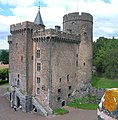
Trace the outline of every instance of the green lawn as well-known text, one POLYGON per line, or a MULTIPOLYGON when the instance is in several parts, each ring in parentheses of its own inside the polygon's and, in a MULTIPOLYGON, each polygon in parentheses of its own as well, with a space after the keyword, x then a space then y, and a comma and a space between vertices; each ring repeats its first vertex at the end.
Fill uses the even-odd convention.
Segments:
POLYGON ((66 105, 71 107, 83 109, 90 110, 96 110, 98 106, 97 102, 96 104, 97 98, 94 96, 87 96, 89 97, 78 99, 75 98, 71 101, 73 102, 71 102, 66 105))
POLYGON ((70 111, 63 109, 65 108, 58 108, 54 110, 54 114, 57 115, 63 115, 69 112, 70 111))
POLYGON ((118 79, 114 80, 108 79, 103 77, 99 77, 93 76, 92 80, 91 81, 92 86, 96 87, 97 88, 118 88, 118 79))

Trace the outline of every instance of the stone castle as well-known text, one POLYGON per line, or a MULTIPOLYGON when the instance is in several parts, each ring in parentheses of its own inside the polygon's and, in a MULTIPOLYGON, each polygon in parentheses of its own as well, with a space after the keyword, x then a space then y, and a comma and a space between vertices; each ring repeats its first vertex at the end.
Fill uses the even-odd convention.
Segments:
POLYGON ((25 21, 21 23, 10 25, 10 31, 11 35, 8 36, 9 50, 9 76, 10 92, 10 96, 11 106, 12 108, 15 104, 17 107, 22 106, 22 111, 27 112, 34 110, 39 113, 46 116, 52 114, 54 109, 56 108, 65 106, 70 100, 72 96, 78 97, 82 97, 87 94, 88 90, 89 81, 91 80, 92 72, 92 48, 93 26, 93 18, 91 14, 85 13, 81 13, 81 15, 77 12, 71 13, 64 15, 63 20, 63 31, 60 30, 60 26, 55 26, 55 29, 49 28, 51 29, 45 29, 45 25, 43 23, 40 11, 40 8, 34 21, 34 22, 25 21))

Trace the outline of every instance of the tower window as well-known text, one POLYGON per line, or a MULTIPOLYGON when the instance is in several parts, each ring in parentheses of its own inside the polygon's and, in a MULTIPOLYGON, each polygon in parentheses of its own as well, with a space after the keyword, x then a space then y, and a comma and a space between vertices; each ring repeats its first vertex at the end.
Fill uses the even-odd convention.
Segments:
POLYGON ((70 91, 72 87, 70 86, 68 88, 70 91))
POLYGON ((61 77, 59 80, 60 84, 61 82, 61 77))
POLYGON ((69 83, 69 75, 67 75, 67 80, 69 83))
POLYGON ((71 93, 69 93, 68 96, 69 99, 71 97, 71 93))
POLYGON ((21 62, 23 62, 23 56, 21 56, 21 62))
POLYGON ((61 89, 58 89, 58 94, 61 93, 61 89))
POLYGON ((78 58, 78 54, 76 54, 77 59, 78 58))
POLYGON ((31 58, 33 61, 33 56, 31 58))
POLYGON ((60 101, 61 98, 59 97, 57 97, 57 101, 60 101))
POLYGON ((83 64, 85 67, 85 62, 83 64))
POLYGON ((76 67, 78 67, 78 61, 76 61, 76 67))
POLYGON ((37 83, 40 83, 40 77, 37 77, 37 83))
POLYGON ((84 36, 88 35, 87 34, 87 32, 84 32, 84 36))
POLYGON ((40 71, 41 69, 41 63, 37 63, 37 71, 40 71))
POLYGON ((40 58, 40 50, 37 50, 37 58, 40 58))
POLYGON ((40 94, 40 88, 37 88, 37 94, 40 94))

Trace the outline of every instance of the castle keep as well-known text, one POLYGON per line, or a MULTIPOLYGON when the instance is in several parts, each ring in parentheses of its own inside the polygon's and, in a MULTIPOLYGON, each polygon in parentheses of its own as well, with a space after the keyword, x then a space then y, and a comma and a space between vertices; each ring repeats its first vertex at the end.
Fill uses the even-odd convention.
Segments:
POLYGON ((88 84, 91 79, 92 71, 92 48, 93 26, 93 18, 90 14, 86 13, 81 13, 81 15, 77 12, 71 13, 64 15, 63 20, 63 31, 60 30, 60 26, 55 26, 55 29, 45 29, 45 25, 43 23, 39 9, 36 17, 34 22, 24 21, 26 22, 10 25, 10 31, 11 35, 8 36, 9 48, 9 74, 10 94, 11 106, 17 105, 17 107, 22 106, 22 111, 27 112, 34 110, 37 112, 42 114, 46 116, 53 113, 53 110, 56 108, 65 106, 70 100, 72 96, 83 97, 88 91, 88 84))

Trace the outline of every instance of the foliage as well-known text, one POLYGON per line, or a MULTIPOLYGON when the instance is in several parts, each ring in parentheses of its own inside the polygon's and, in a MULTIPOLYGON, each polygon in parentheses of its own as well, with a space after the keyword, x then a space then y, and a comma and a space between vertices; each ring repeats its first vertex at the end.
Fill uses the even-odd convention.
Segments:
POLYGON ((92 86, 93 86, 97 88, 118 88, 118 79, 116 79, 112 80, 107 78, 95 76, 93 76, 91 82, 92 86))
POLYGON ((101 38, 97 39, 97 41, 93 43, 93 65, 96 66, 97 70, 97 72, 102 73, 102 75, 107 76, 105 77, 113 79, 118 78, 118 39, 108 39, 103 37, 99 37, 101 38))
POLYGON ((8 50, 2 50, 0 56, 0 62, 1 60, 3 64, 8 64, 9 62, 9 54, 8 50))
POLYGON ((58 108, 54 110, 54 114, 59 115, 63 115, 69 112, 69 111, 62 108, 58 108))
POLYGON ((68 103, 67 107, 68 106, 76 108, 84 109, 91 110, 96 110, 98 106, 97 101, 97 97, 95 96, 93 96, 89 94, 88 97, 83 98, 79 99, 76 98, 72 99, 72 102, 68 103))
POLYGON ((3 68, 5 69, 0 69, 0 79, 5 80, 6 77, 8 80, 9 75, 8 72, 9 74, 8 68, 3 68))

